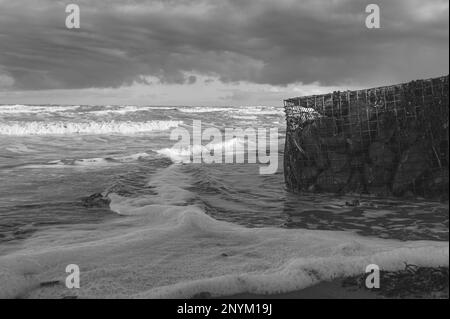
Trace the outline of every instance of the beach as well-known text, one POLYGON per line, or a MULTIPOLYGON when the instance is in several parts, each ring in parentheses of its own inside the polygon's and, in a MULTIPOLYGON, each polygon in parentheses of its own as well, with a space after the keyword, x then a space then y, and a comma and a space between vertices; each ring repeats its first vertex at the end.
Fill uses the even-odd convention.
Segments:
MULTIPOLYGON (((342 287, 343 279, 363 277, 367 265, 377 264, 382 272, 397 272, 405 269, 405 264, 432 269, 448 269, 448 202, 430 201, 420 198, 404 199, 322 194, 299 195, 286 190, 283 177, 284 111, 276 107, 193 107, 4 105, 0 109, 0 143, 3 150, 0 161, 0 212, 0 298, 224 298, 408 298, 416 295, 383 296, 359 287, 342 287), (273 174, 260 174, 260 163, 189 163, 184 160, 195 155, 199 148, 177 146, 170 136, 174 129, 182 128, 192 132, 194 120, 202 120, 202 128, 215 128, 222 132, 228 127, 278 129, 278 170, 273 174), (79 266, 80 289, 69 289, 66 283, 68 265, 79 266)), ((233 152, 236 145, 248 146, 248 141, 235 138, 228 140, 215 140, 210 149, 221 147, 224 153, 233 152)), ((439 297, 443 295, 424 289, 422 297, 439 297)))
POLYGON ((434 281, 427 279, 421 282, 423 285, 417 287, 417 282, 421 279, 417 275, 409 274, 405 277, 397 273, 390 273, 391 276, 390 289, 369 289, 363 286, 361 280, 363 276, 349 277, 323 282, 301 290, 288 293, 271 295, 242 294, 224 297, 224 299, 388 299, 449 299, 448 268, 445 269, 428 269, 428 271, 439 271, 440 273, 434 281), (394 282, 401 277, 404 282, 394 282), (413 290, 410 286, 416 286, 413 290))

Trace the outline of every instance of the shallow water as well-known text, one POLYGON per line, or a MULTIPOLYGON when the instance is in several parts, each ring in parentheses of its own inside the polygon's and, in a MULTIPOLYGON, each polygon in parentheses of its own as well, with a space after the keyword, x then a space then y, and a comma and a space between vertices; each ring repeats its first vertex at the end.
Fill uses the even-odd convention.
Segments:
MULTIPOLYGON (((329 258, 329 267, 319 279, 332 275, 343 260, 346 268, 363 262, 359 258, 381 258, 389 266, 412 256, 418 262, 440 262, 442 255, 448 254, 448 203, 328 195, 292 194, 285 190, 282 168, 284 114, 280 108, 270 107, 233 108, 213 107, 190 108, 115 106, 0 106, 0 257, 0 282, 9 278, 2 286, 4 296, 19 293, 38 297, 49 296, 60 297, 66 292, 60 287, 36 290, 36 282, 62 277, 58 264, 75 259, 87 268, 92 282, 84 292, 86 297, 132 295, 145 297, 187 295, 207 286, 219 294, 239 292, 246 289, 261 289, 256 283, 235 285, 227 291, 221 291, 202 281, 198 286, 192 283, 201 279, 221 283, 219 277, 234 274, 277 274, 288 281, 292 262, 319 268, 313 261, 318 258, 329 258), (193 120, 202 120, 202 128, 215 127, 222 130, 226 127, 277 127, 279 131, 279 169, 274 175, 259 175, 259 164, 183 164, 176 161, 193 150, 171 148, 176 143, 168 138, 174 127, 192 128, 193 120), (99 192, 111 200, 111 204, 86 207, 84 198, 99 192), (114 261, 117 266, 126 261, 129 257, 135 262, 112 269, 106 263, 114 261), (36 274, 33 280, 22 276, 30 266, 36 274), (114 283, 110 280, 118 271, 123 275, 121 283, 114 283), (393 250, 398 251, 389 258, 374 254, 393 250), (101 289, 112 285, 120 290, 115 294, 101 289), (218 267, 208 271, 205 262, 211 262, 218 267), (424 242, 429 246, 429 255, 423 255, 424 242), (180 274, 182 264, 193 264, 180 274), (142 274, 143 270, 155 272, 152 276, 142 274), (128 277, 131 287, 123 288, 128 277)), ((303 274, 294 288, 302 287, 314 280, 303 274)), ((267 281, 267 291, 273 292, 272 281, 267 281)), ((276 289, 280 291, 293 288, 287 285, 276 289)))

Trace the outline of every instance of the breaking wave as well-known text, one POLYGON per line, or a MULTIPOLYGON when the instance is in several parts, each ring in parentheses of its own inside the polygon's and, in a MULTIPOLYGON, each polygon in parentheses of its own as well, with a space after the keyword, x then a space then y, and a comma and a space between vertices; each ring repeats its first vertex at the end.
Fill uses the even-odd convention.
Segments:
POLYGON ((110 115, 114 114, 123 115, 130 113, 160 110, 176 110, 176 107, 158 106, 146 106, 124 105, 116 105, 114 106, 110 105, 102 106, 80 105, 24 105, 19 104, 15 105, 0 105, 0 114, 7 116, 10 115, 22 115, 45 114, 52 114, 57 113, 63 115, 75 115, 84 113, 88 115, 94 115, 98 116, 105 115, 110 115))
POLYGON ((246 150, 249 151, 255 151, 257 145, 253 141, 235 137, 229 140, 206 144, 207 145, 201 145, 175 146, 171 148, 167 148, 156 150, 156 153, 165 156, 169 158, 176 163, 185 162, 189 162, 190 156, 198 156, 207 153, 209 154, 213 152, 215 153, 219 153, 223 155, 232 154, 244 154, 246 150))
POLYGON ((285 111, 281 108, 277 107, 255 106, 253 107, 186 107, 178 108, 178 111, 185 113, 202 113, 223 112, 227 112, 236 116, 243 115, 243 116, 248 115, 255 115, 253 116, 262 115, 283 115, 285 111))
POLYGON ((262 107, 249 107, 236 109, 235 112, 236 113, 240 115, 283 115, 285 111, 281 108, 277 107, 264 107, 260 106, 262 107))
POLYGON ((242 293, 268 294, 282 293, 302 289, 322 281, 339 277, 362 274, 366 266, 375 263, 385 270, 395 270, 403 268, 405 262, 423 266, 448 266, 448 243, 425 241, 405 242, 364 237, 342 232, 271 228, 249 228, 214 219, 206 214, 203 208, 194 204, 195 194, 189 190, 192 178, 183 171, 183 166, 175 164, 156 173, 147 185, 155 194, 133 198, 110 194, 112 210, 127 217, 99 227, 70 231, 56 229, 37 235, 18 252, 0 257, 0 298, 28 297, 33 298, 61 298, 68 292, 64 285, 64 266, 74 263, 83 267, 83 285, 73 293, 82 298, 190 298, 199 293, 209 293, 212 297, 227 296, 242 293), (47 288, 42 282, 61 282, 47 288))
POLYGON ((66 122, 62 121, 52 122, 30 121, 31 122, 21 121, 12 121, 8 122, 0 123, 0 135, 24 136, 25 135, 56 135, 79 134, 128 134, 132 134, 167 130, 171 128, 177 127, 183 123, 182 121, 149 121, 143 122, 121 121, 93 122, 94 121, 84 122, 66 122))
POLYGON ((228 111, 232 110, 232 108, 220 107, 180 107, 182 108, 178 108, 177 110, 183 113, 202 113, 217 112, 221 112, 228 111))
POLYGON ((74 111, 80 107, 79 105, 67 106, 50 106, 28 105, 22 105, 19 104, 15 105, 0 105, 0 114, 29 114, 48 113, 63 112, 70 111, 74 111))

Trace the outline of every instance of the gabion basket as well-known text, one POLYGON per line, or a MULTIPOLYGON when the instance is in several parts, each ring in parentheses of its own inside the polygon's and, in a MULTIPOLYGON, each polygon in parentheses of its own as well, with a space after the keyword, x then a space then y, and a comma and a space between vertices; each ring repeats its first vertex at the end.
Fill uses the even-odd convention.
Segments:
POLYGON ((438 197, 448 197, 449 145, 449 129, 448 76, 431 79, 414 81, 403 84, 356 91, 334 92, 329 94, 301 97, 285 100, 285 110, 287 123, 284 159, 284 170, 286 185, 291 191, 301 191, 372 194, 380 195, 438 197))

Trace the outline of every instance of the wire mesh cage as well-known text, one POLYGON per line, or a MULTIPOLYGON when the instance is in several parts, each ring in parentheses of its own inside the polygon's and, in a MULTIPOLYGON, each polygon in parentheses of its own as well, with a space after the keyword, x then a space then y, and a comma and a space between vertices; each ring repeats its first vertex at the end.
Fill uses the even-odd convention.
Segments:
POLYGON ((449 148, 448 143, 449 129, 448 76, 431 79, 415 81, 403 84, 357 91, 335 92, 329 94, 301 97, 285 100, 285 110, 287 123, 284 165, 285 180, 288 188, 294 191, 312 191, 342 193, 368 193, 380 195, 439 197, 448 197, 449 148))

